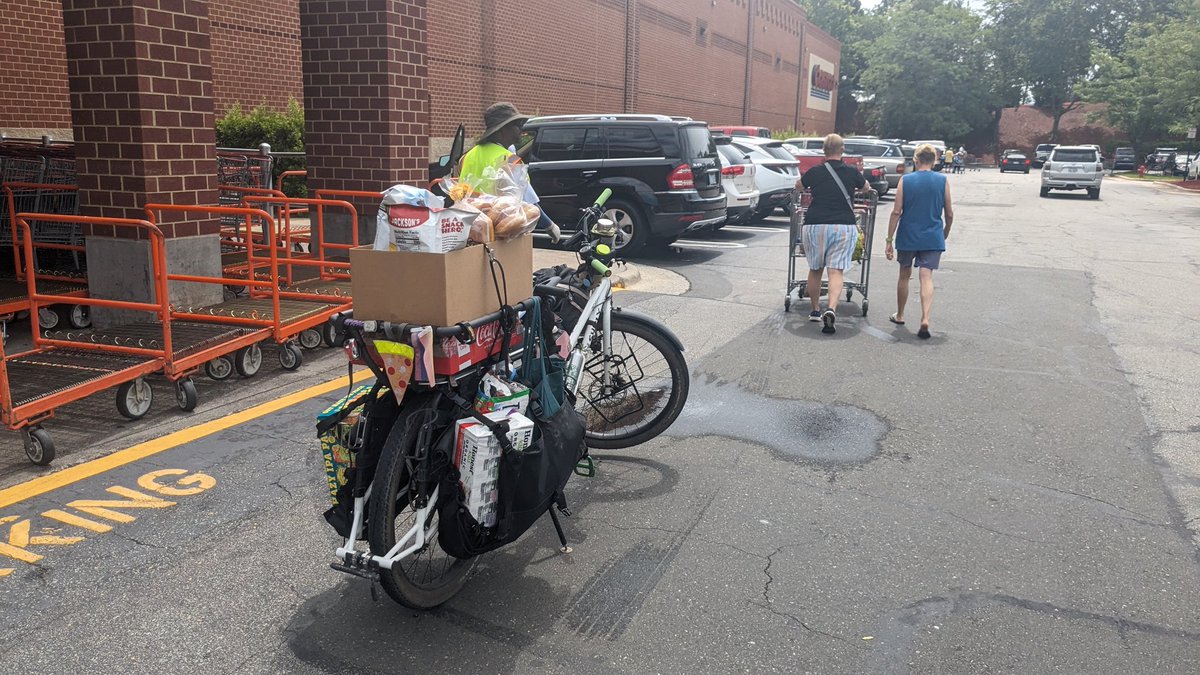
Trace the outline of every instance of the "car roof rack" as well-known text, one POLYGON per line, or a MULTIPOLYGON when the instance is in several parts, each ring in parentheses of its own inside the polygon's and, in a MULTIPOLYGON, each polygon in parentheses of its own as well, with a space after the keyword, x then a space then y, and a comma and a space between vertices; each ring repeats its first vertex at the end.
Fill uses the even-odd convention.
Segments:
POLYGON ((633 114, 616 113, 612 114, 569 114, 532 117, 530 121, 544 122, 549 121, 591 121, 610 120, 633 121, 690 121, 690 118, 681 118, 652 114, 633 114))

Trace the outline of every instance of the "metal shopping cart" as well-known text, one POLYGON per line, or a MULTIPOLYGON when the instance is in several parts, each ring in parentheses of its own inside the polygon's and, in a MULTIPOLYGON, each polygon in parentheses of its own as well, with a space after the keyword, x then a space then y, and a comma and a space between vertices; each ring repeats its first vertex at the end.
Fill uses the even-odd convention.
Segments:
MULTIPOLYGON (((871 191, 866 193, 856 193, 854 200, 858 228, 863 242, 861 257, 856 255, 857 281, 853 269, 846 271, 844 285, 847 302, 851 301, 855 290, 862 296, 861 308, 863 317, 868 313, 868 290, 871 265, 873 233, 878 205, 878 193, 871 191)), ((784 302, 785 312, 790 311, 794 291, 798 300, 806 297, 808 265, 797 261, 806 256, 801 236, 805 213, 811 200, 810 193, 797 191, 793 193, 789 235, 788 277, 784 302)), ((822 293, 828 293, 828 281, 822 281, 822 293)))

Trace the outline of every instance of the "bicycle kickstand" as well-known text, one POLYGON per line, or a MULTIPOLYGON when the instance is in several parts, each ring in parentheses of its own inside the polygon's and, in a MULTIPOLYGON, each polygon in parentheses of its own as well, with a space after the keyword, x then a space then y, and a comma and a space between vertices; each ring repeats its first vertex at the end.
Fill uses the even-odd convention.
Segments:
POLYGON ((561 545, 560 552, 566 554, 572 553, 573 549, 569 546, 559 519, 556 509, 561 510, 563 514, 569 516, 570 512, 565 506, 565 499, 559 494, 550 506, 548 510, 561 545))

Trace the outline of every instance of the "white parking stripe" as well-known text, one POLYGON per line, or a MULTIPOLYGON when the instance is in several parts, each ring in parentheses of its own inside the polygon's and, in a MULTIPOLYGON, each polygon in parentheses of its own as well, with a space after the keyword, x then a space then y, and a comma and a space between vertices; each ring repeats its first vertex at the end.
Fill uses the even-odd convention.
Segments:
POLYGON ((789 231, 787 228, 767 227, 739 226, 728 225, 721 228, 721 230, 738 232, 759 233, 785 233, 789 231))
POLYGON ((681 239, 674 242, 671 246, 686 248, 717 249, 725 250, 726 249, 734 249, 747 248, 746 244, 730 242, 700 241, 696 240, 681 239))

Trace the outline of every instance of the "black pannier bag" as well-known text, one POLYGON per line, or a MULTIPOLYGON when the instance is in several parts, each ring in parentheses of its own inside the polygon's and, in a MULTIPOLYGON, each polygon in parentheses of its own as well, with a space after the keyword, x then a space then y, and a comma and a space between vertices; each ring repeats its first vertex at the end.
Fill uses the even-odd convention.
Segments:
MULTIPOLYGON (((439 544, 447 554, 460 558, 469 558, 511 543, 527 531, 559 498, 576 465, 586 453, 583 417, 570 405, 564 405, 549 421, 535 420, 533 441, 526 450, 505 449, 501 457, 499 469, 496 527, 489 528, 481 526, 468 510, 459 480, 459 472, 452 467, 442 484, 443 497, 439 501, 439 544)), ((453 445, 453 434, 445 434, 443 443, 453 445)))
MULTIPOLYGON (((561 496, 562 490, 578 463, 586 454, 584 418, 574 409, 574 399, 563 391, 563 363, 555 353, 539 304, 536 300, 533 309, 527 311, 520 379, 535 392, 529 414, 534 423, 533 440, 525 450, 517 451, 507 439, 507 423, 493 421, 471 409, 465 411, 489 429, 502 447, 497 486, 497 519, 495 527, 483 527, 468 511, 456 468, 451 467, 442 483, 443 496, 439 505, 439 544, 448 554, 461 558, 472 557, 514 541, 532 526, 561 496)), ((447 456, 454 457, 454 434, 446 434, 441 441, 447 456)))

